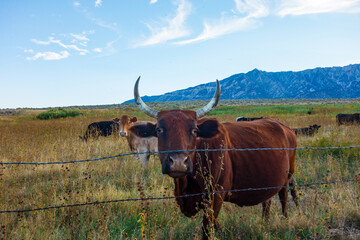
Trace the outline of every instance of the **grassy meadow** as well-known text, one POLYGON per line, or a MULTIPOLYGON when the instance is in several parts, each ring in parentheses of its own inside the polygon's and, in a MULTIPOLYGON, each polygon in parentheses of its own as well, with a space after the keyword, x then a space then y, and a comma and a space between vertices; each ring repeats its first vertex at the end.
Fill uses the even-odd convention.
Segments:
MULTIPOLYGON (((153 155, 148 166, 143 171, 141 163, 132 156, 89 162, 52 165, 0 165, 0 211, 17 210, 102 201, 154 197, 173 196, 173 179, 162 174, 159 159, 153 155)), ((195 218, 187 218, 179 210, 174 199, 162 200, 121 202, 43 210, 21 213, 0 213, 0 239, 201 239, 202 211, 195 218)), ((318 238, 359 239, 360 235, 353 235, 360 232, 360 182, 324 184, 298 188, 300 204, 297 208, 290 197, 289 218, 282 217, 280 204, 277 195, 273 200, 269 223, 265 223, 261 215, 262 205, 241 208, 231 203, 224 203, 219 216, 220 229, 212 235, 213 239, 313 239, 318 238)), ((90 159, 116 155, 130 152, 126 139, 117 136, 101 137, 97 140, 80 141, 79 136, 84 134, 87 126, 91 122, 109 120, 124 114, 137 117, 141 120, 152 120, 133 106, 120 109, 81 109, 82 116, 62 119, 40 120, 35 117, 44 110, 25 110, 13 115, 0 115, 0 162, 51 162, 90 159)), ((290 127, 305 127, 315 124, 321 125, 320 131, 313 136, 298 136, 298 147, 327 147, 360 145, 360 125, 337 126, 335 119, 336 114, 360 112, 360 101, 346 102, 328 102, 324 101, 311 102, 281 102, 268 104, 264 101, 253 104, 227 104, 223 102, 208 115, 223 121, 235 121, 237 116, 258 117, 270 117, 278 119, 290 127)), ((335 181, 360 178, 360 148, 353 149, 321 150, 298 150, 297 155, 297 168, 294 176, 299 185, 310 183, 335 181)), ((196 109, 190 103, 175 105, 188 109, 196 109)), ((170 109, 172 105, 156 104, 157 108, 170 109)))

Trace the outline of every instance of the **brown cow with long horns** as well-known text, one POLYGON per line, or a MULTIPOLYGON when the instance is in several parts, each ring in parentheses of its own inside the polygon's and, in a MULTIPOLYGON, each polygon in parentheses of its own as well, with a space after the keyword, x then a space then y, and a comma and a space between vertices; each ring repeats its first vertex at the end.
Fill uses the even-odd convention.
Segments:
MULTIPOLYGON (((283 213, 286 217, 288 213, 288 186, 292 184, 292 176, 295 170, 295 150, 233 151, 224 149, 285 148, 296 148, 296 136, 292 130, 277 120, 266 118, 252 122, 226 122, 220 123, 217 119, 202 118, 216 106, 220 97, 220 85, 218 80, 215 94, 211 101, 204 107, 196 111, 173 109, 175 110, 158 111, 151 108, 142 101, 138 91, 139 77, 135 85, 134 92, 135 102, 144 113, 158 120, 155 124, 150 124, 130 127, 130 131, 141 137, 154 136, 158 138, 158 151, 166 151, 175 150, 174 152, 160 153, 159 155, 162 165, 162 172, 174 178, 175 188, 175 196, 213 191, 222 191, 211 195, 176 198, 181 210, 188 217, 194 216, 201 208, 207 211, 203 219, 203 237, 207 238, 207 225, 217 217, 224 201, 232 202, 240 206, 251 206, 263 203, 263 214, 267 219, 270 209, 271 197, 279 193, 283 213), (268 188, 269 189, 225 192, 227 191, 254 188, 268 188), (223 149, 226 151, 205 151, 212 149, 223 149), (205 202, 212 196, 212 203, 205 202)), ((297 194, 292 190, 293 198, 297 194)))

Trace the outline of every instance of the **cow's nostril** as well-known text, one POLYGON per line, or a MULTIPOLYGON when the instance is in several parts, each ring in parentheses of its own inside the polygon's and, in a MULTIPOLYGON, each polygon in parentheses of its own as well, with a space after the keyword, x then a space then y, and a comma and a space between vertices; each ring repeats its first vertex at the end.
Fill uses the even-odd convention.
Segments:
POLYGON ((186 157, 185 161, 184 162, 187 166, 189 163, 189 157, 186 157))
POLYGON ((174 163, 174 159, 173 161, 172 157, 169 157, 169 162, 172 166, 174 163))

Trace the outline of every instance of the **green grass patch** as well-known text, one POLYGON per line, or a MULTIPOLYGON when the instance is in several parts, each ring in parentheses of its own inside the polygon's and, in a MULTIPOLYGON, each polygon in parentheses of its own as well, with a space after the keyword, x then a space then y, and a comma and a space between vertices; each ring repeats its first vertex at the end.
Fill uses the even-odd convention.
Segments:
POLYGON ((45 120, 55 119, 72 117, 76 117, 81 115, 83 114, 79 111, 75 110, 67 110, 60 108, 56 109, 52 109, 45 112, 41 113, 36 116, 36 119, 45 120))

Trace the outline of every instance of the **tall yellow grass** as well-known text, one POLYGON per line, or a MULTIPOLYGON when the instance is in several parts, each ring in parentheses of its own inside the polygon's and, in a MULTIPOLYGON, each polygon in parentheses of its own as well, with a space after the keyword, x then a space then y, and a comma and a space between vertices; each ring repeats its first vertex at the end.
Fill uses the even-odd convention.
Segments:
MULTIPOLYGON (((161 173, 160 159, 152 157, 149 166, 143 170, 140 162, 131 156, 86 163, 32 166, 26 165, 0 165, 0 210, 26 209, 120 199, 173 196, 173 180, 161 173)), ((0 213, 0 239, 169 239, 201 239, 201 213, 190 219, 182 215, 174 200, 155 200, 149 201, 123 202, 46 210, 23 213, 0 213)), ((282 217, 280 204, 274 198, 269 224, 265 224, 261 216, 261 206, 241 208, 226 202, 218 218, 221 230, 213 234, 219 239, 303 239, 355 233, 360 231, 360 185, 353 183, 343 183, 299 188, 300 198, 300 207, 296 208, 291 202, 288 220, 282 217)), ((45 162, 90 159, 130 152, 126 140, 117 136, 104 137, 86 142, 80 141, 79 136, 83 134, 88 124, 94 121, 108 120, 126 113, 136 116, 142 120, 149 120, 146 116, 135 109, 125 110, 92 110, 84 111, 84 116, 70 119, 47 120, 33 120, 33 111, 28 111, 17 117, 2 116, 0 120, 0 161, 5 162, 45 162)), ((348 150, 310 150, 298 151, 296 177, 298 184, 313 182, 324 182, 345 179, 352 179, 359 175, 360 157, 360 149, 348 150)), ((291 127, 305 127, 316 123, 322 126, 314 137, 302 136, 298 137, 298 146, 339 146, 360 145, 360 125, 337 127, 334 116, 339 109, 324 104, 316 109, 314 115, 282 113, 271 115, 291 127)), ((222 121, 232 121, 241 114, 241 107, 235 107, 231 113, 212 116, 222 121)))

